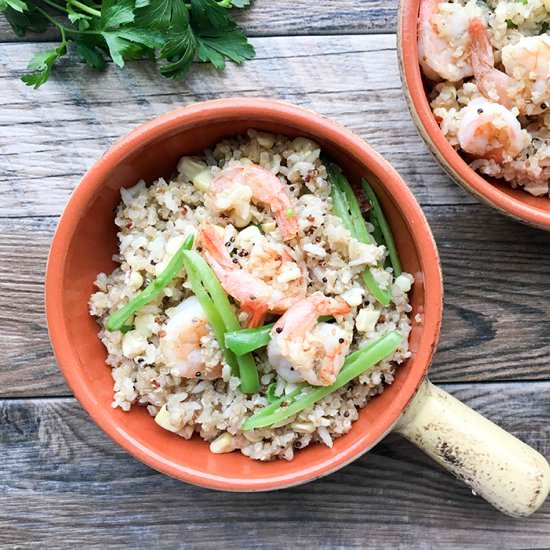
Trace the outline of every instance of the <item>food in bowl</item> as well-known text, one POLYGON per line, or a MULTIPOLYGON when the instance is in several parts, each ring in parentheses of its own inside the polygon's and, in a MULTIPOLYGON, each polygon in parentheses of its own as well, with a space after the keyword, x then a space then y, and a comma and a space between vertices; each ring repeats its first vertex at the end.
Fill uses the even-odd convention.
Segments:
POLYGON ((432 0, 421 0, 418 25, 418 49, 420 65, 427 80, 431 108, 442 131, 451 145, 463 155, 473 169, 484 175, 501 179, 536 196, 548 196, 550 180, 550 36, 548 32, 550 23, 550 3, 546 0, 488 0, 482 3, 471 0, 442 1, 432 0))
POLYGON ((321 148, 310 139, 299 137, 294 139, 251 130, 244 136, 224 140, 200 155, 182 157, 172 180, 160 179, 147 186, 144 181, 121 191, 122 200, 115 214, 120 249, 113 259, 120 264, 111 274, 99 273, 89 307, 101 326, 99 335, 106 348, 114 382, 113 406, 128 412, 133 405, 145 406, 160 427, 189 439, 195 433, 207 441, 215 454, 237 450, 256 460, 292 459, 296 450, 318 441, 330 447, 334 439, 348 432, 360 408, 392 382, 396 367, 409 357, 410 307, 408 297, 414 277, 402 271, 391 232, 372 188, 363 180, 364 196, 360 202, 338 166, 321 157, 321 148), (361 204, 368 213, 368 222, 362 217, 361 204))

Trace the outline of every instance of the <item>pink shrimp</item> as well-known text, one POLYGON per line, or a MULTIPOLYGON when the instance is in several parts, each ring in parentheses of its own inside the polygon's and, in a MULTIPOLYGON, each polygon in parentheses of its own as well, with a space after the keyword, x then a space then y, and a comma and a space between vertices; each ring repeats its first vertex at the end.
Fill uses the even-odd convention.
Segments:
MULTIPOLYGON (((286 291, 281 290, 248 272, 235 264, 228 253, 223 239, 214 226, 210 225, 201 230, 200 241, 204 249, 204 256, 215 273, 225 291, 240 303, 241 310, 249 315, 248 326, 252 327, 261 325, 267 312, 282 313, 298 301, 305 297, 306 291, 306 279, 304 274, 289 285, 286 291)), ((290 254, 283 249, 280 259, 282 264, 292 261, 290 254)))
POLYGON ((342 366, 351 342, 351 335, 335 323, 316 323, 320 315, 344 315, 350 312, 350 306, 342 301, 324 296, 321 292, 316 292, 308 297, 294 304, 275 324, 271 333, 272 338, 268 346, 268 358, 281 377, 292 383, 296 383, 304 380, 313 385, 329 385, 333 383, 342 366))
POLYGON ((291 240, 296 236, 298 229, 297 220, 292 208, 289 196, 279 178, 269 171, 257 165, 248 165, 227 168, 215 177, 210 185, 206 198, 206 206, 216 212, 232 211, 235 216, 237 226, 247 225, 250 220, 250 201, 260 203, 270 208, 282 233, 284 240, 291 240))
POLYGON ((438 0, 421 0, 420 5, 418 23, 418 47, 419 61, 425 75, 431 80, 448 80, 453 82, 458 81, 472 75, 472 69, 469 59, 469 52, 468 23, 471 17, 479 15, 482 11, 472 2, 458 6, 438 0))
POLYGON ((476 83, 482 94, 489 99, 497 102, 508 108, 517 107, 521 114, 533 115, 542 113, 550 100, 550 89, 548 85, 550 78, 550 39, 545 35, 524 37, 514 44, 509 44, 502 48, 502 62, 506 72, 496 69, 493 51, 484 22, 478 18, 471 20, 469 31, 471 46, 471 57, 476 83))
POLYGON ((523 85, 495 67, 495 63, 493 49, 489 39, 485 23, 479 18, 475 18, 470 22, 469 31, 471 46, 471 61, 477 86, 482 94, 488 99, 499 103, 508 109, 517 106, 522 113, 525 109, 525 103, 522 95, 523 85))
POLYGON ((166 365, 170 368, 173 375, 189 378, 198 378, 210 380, 221 377, 222 371, 221 365, 207 366, 203 361, 201 353, 201 338, 209 334, 208 320, 205 313, 196 297, 192 296, 184 300, 177 306, 169 319, 164 326, 160 342, 160 349, 166 365))

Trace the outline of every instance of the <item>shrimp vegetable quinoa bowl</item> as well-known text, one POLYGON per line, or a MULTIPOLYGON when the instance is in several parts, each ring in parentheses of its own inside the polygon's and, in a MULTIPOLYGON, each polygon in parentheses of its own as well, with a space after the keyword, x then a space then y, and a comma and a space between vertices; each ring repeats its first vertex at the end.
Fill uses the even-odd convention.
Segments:
POLYGON ((505 180, 514 188, 520 188, 535 196, 548 197, 550 190, 550 3, 546 0, 447 0, 420 0, 418 26, 418 57, 423 74, 426 78, 431 109, 443 133, 452 146, 462 154, 471 167, 482 175, 505 180))
POLYGON ((324 157, 318 144, 301 136, 295 139, 250 129, 245 135, 223 140, 200 155, 182 157, 173 178, 121 189, 121 202, 116 211, 119 249, 114 259, 119 265, 111 274, 99 273, 90 302, 90 313, 97 318, 114 384, 113 406, 128 412, 132 406, 144 406, 159 426, 187 439, 196 434, 210 443, 211 453, 225 453, 237 450, 254 460, 293 459, 295 452, 317 441, 331 448, 333 440, 348 432, 363 406, 393 381, 395 369, 409 357, 410 307, 408 296, 414 277, 402 271, 390 229, 373 189, 363 180, 361 189, 353 189, 338 166, 324 157))

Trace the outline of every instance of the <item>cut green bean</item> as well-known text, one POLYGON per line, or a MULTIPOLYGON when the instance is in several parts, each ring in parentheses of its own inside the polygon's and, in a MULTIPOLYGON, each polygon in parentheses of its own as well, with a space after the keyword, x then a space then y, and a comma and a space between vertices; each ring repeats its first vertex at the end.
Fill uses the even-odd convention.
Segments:
POLYGON ((221 317, 212 300, 206 291, 200 278, 191 261, 184 255, 183 262, 192 290, 199 302, 205 313, 213 333, 223 352, 226 363, 229 365, 234 376, 240 376, 238 361, 232 351, 225 346, 224 335, 225 337, 225 326, 221 317))
MULTIPOLYGON (((266 346, 271 339, 271 331, 275 323, 271 323, 255 328, 247 328, 225 333, 225 345, 238 356, 251 352, 266 346)), ((318 322, 325 322, 331 320, 332 316, 320 316, 318 322)))
POLYGON ((275 323, 271 323, 257 328, 247 328, 225 333, 225 345, 235 353, 235 355, 240 356, 266 346, 269 342, 271 338, 271 331, 275 323))
POLYGON ((184 251, 191 249, 194 239, 193 235, 189 235, 181 246, 172 257, 166 267, 161 274, 148 284, 146 288, 141 291, 122 308, 110 315, 105 325, 108 331, 117 331, 127 326, 126 321, 130 318, 140 309, 152 301, 180 272, 183 266, 183 255, 184 251))
POLYGON ((289 394, 280 398, 243 422, 242 430, 248 430, 267 427, 281 422, 312 406, 316 402, 345 385, 353 379, 370 369, 396 351, 402 340, 402 335, 397 332, 391 332, 357 351, 352 360, 351 356, 347 358, 343 368, 337 376, 335 381, 331 386, 315 387, 302 385, 289 394))
MULTIPOLYGON (((373 244, 374 240, 368 231, 357 200, 351 186, 343 174, 338 166, 330 162, 326 162, 328 177, 331 187, 331 194, 333 201, 333 210, 336 216, 340 218, 345 226, 357 240, 366 244, 373 244)), ((377 282, 372 269, 366 269, 362 274, 363 279, 370 293, 375 297, 377 301, 386 306, 390 304, 391 300, 391 291, 389 288, 385 289, 377 282)))
POLYGON ((394 276, 399 276, 402 272, 401 264, 391 229, 386 219, 382 208, 374 191, 366 179, 363 178, 361 182, 368 199, 372 207, 372 213, 377 222, 384 239, 385 244, 388 250, 391 264, 393 268, 394 276))
MULTIPOLYGON (((214 273, 203 258, 196 251, 185 251, 184 254, 191 264, 211 298, 213 303, 223 322, 225 328, 224 332, 234 331, 240 329, 240 325, 236 315, 223 288, 216 277, 214 273)), ((256 393, 259 389, 259 378, 254 359, 249 352, 237 358, 241 383, 241 390, 245 393, 256 393)), ((222 345, 225 349, 225 337, 222 345)))

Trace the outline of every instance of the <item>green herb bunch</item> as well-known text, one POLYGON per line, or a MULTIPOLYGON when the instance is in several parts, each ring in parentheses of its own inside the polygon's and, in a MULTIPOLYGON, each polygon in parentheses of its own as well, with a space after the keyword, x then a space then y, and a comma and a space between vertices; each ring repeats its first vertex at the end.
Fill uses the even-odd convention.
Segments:
POLYGON ((22 37, 27 32, 43 32, 53 25, 59 32, 62 42, 56 47, 35 55, 27 66, 31 72, 21 78, 26 84, 37 88, 48 80, 55 62, 67 53, 72 44, 80 58, 92 68, 102 70, 109 56, 118 67, 124 67, 125 61, 149 56, 160 60, 160 74, 177 80, 184 77, 195 59, 211 63, 218 71, 224 68, 226 59, 239 64, 254 57, 255 51, 242 31, 230 17, 229 8, 243 8, 249 5, 249 0, 103 0, 98 5, 92 0, 32 0, 0 0, 0 9, 16 34, 22 37))

